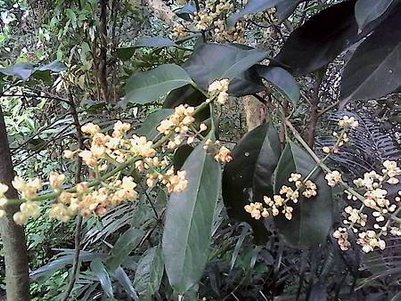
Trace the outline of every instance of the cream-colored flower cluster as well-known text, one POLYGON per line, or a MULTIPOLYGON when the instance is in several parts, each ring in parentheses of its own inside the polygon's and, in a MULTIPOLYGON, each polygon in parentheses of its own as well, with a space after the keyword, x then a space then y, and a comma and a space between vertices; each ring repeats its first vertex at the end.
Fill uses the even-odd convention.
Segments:
POLYGON ((281 212, 288 220, 292 220, 292 213, 294 209, 294 204, 298 203, 300 196, 302 196, 307 199, 311 198, 317 195, 317 187, 315 183, 308 179, 302 180, 302 175, 298 173, 291 173, 289 180, 289 182, 295 184, 295 189, 283 184, 278 195, 274 195, 272 198, 264 196, 263 200, 266 206, 266 207, 260 202, 251 203, 244 207, 245 211, 251 214, 252 217, 258 220, 262 217, 266 218, 272 216, 278 216, 281 212))
POLYGON ((334 232, 334 237, 338 239, 338 244, 342 250, 347 250, 351 245, 348 239, 350 235, 348 232, 356 234, 356 243, 359 244, 364 252, 369 252, 374 250, 375 248, 384 249, 386 245, 384 238, 389 232, 393 235, 401 236, 401 219, 397 216, 400 210, 400 200, 401 190, 399 190, 397 196, 390 198, 388 194, 387 187, 399 184, 399 178, 401 175, 401 170, 395 161, 384 161, 381 175, 375 171, 365 173, 363 177, 353 180, 354 188, 348 188, 345 190, 351 203, 344 210, 345 219, 343 221, 344 226, 334 232), (347 231, 347 235, 343 233, 347 231))
POLYGON ((190 126, 195 122, 194 113, 194 108, 186 105, 181 105, 175 108, 175 113, 166 119, 161 122, 157 129, 160 133, 166 136, 174 132, 174 136, 170 140, 167 145, 168 149, 172 150, 175 149, 183 143, 185 139, 189 139, 190 143, 193 139, 193 135, 189 133, 190 131, 190 126))
POLYGON ((352 116, 350 117, 346 115, 345 115, 338 121, 338 125, 341 130, 338 134, 338 132, 333 132, 333 136, 335 137, 337 141, 333 147, 324 146, 322 149, 323 152, 327 154, 336 153, 340 150, 337 148, 349 142, 349 139, 348 132, 358 127, 359 125, 358 121, 353 117, 352 116))
POLYGON ((214 159, 219 162, 226 163, 230 162, 233 158, 232 157, 231 152, 227 147, 223 146, 220 145, 220 141, 216 140, 215 142, 209 139, 205 142, 204 148, 209 154, 213 155, 214 159))
MULTIPOLYGON (((217 80, 210 84, 208 88, 209 95, 210 99, 214 99, 220 104, 225 104, 229 97, 228 91, 229 85, 229 80, 227 79, 220 79, 222 80, 217 80)), ((211 100, 206 100, 209 101, 211 100)))
MULTIPOLYGON (((92 179, 88 182, 82 182, 67 189, 63 186, 66 179, 65 174, 51 173, 48 180, 50 191, 48 198, 44 197, 42 182, 38 179, 26 181, 17 176, 12 183, 14 187, 20 194, 22 203, 19 211, 14 214, 14 221, 19 224, 25 224, 30 217, 37 217, 40 212, 40 201, 50 199, 56 200, 49 210, 49 216, 65 222, 79 214, 86 217, 94 214, 103 216, 109 209, 127 201, 134 201, 138 198, 137 185, 132 176, 127 175, 122 171, 134 168, 139 175, 143 175, 148 185, 153 187, 157 182, 166 187, 169 192, 180 192, 186 189, 188 182, 185 177, 185 171, 174 172, 172 165, 170 153, 189 135, 190 127, 194 121, 194 108, 182 105, 176 108, 175 113, 161 122, 159 127, 157 128, 161 135, 156 144, 145 137, 127 134, 131 129, 130 124, 119 121, 114 124, 111 134, 103 133, 98 125, 91 123, 85 124, 81 129, 83 133, 89 136, 89 144, 86 150, 68 151, 64 153, 65 158, 70 159, 80 157, 89 170, 92 179)), ((8 202, 4 195, 9 187, 1 183, 0 190, 0 215, 5 216, 4 208, 8 202)))
POLYGON ((180 20, 181 23, 175 23, 173 30, 173 36, 177 38, 185 38, 191 31, 208 31, 213 34, 212 39, 217 42, 230 42, 245 43, 245 27, 246 23, 244 21, 240 21, 234 26, 229 28, 226 24, 228 16, 234 12, 234 4, 229 0, 221 0, 217 1, 207 1, 203 3, 199 12, 195 12, 194 15, 193 20, 189 21, 184 21, 180 20))

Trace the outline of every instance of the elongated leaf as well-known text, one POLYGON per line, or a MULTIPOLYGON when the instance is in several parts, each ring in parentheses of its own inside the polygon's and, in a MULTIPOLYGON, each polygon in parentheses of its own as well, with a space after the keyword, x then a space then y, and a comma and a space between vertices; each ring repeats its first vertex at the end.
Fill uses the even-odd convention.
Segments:
POLYGON ((341 98, 350 100, 355 99, 372 99, 384 96, 396 90, 401 84, 401 8, 380 24, 370 36, 359 46, 346 66, 343 75, 341 86, 341 98))
POLYGON ((257 68, 259 75, 263 78, 268 81, 274 86, 290 100, 294 103, 298 102, 300 98, 300 88, 297 82, 293 76, 289 72, 284 69, 280 67, 271 67, 259 65, 257 68))
POLYGON ((164 268, 164 264, 162 255, 162 251, 160 246, 156 246, 146 251, 140 260, 135 274, 134 285, 138 291, 141 299, 147 299, 151 300, 152 295, 158 290, 163 276, 164 268))
POLYGON ((234 26, 237 21, 246 15, 252 14, 264 11, 274 7, 276 8, 276 13, 278 17, 280 22, 287 18, 295 9, 299 3, 303 2, 305 0, 249 0, 244 8, 237 13, 231 16, 228 20, 228 26, 234 26))
POLYGON ((192 146, 185 144, 183 145, 181 145, 174 153, 173 161, 174 169, 176 170, 180 170, 187 159, 193 150, 194 149, 192 146))
POLYGON ((267 238, 268 233, 262 221, 256 221, 244 210, 244 206, 250 203, 248 201, 261 201, 264 195, 271 195, 273 191, 272 175, 279 160, 281 149, 279 138, 277 133, 272 125, 264 124, 246 134, 239 142, 232 152, 233 160, 227 164, 224 169, 222 190, 224 203, 230 217, 240 221, 244 221, 251 225, 253 229, 255 240, 259 243, 263 243, 267 238))
POLYGON ((389 8, 394 1, 395 0, 379 0, 381 1, 373 0, 357 0, 355 7, 355 17, 359 26, 359 30, 363 30, 367 24, 375 20, 385 13, 389 8))
POLYGON ((26 80, 31 76, 34 71, 34 67, 33 64, 27 63, 16 63, 16 64, 10 67, 6 68, 0 68, 0 73, 5 74, 3 75, 15 76, 21 78, 22 80, 26 80))
POLYGON ((218 198, 220 187, 221 176, 219 164, 203 149, 204 144, 201 144, 193 151, 181 169, 186 171, 186 178, 188 182, 188 186, 185 191, 178 193, 173 193, 170 198, 167 209, 165 226, 163 236, 162 245, 166 271, 171 285, 177 293, 181 294, 185 292, 198 282, 201 278, 208 259, 210 239, 214 213, 218 198))
POLYGON ((194 3, 192 2, 193 1, 189 2, 184 6, 176 11, 175 12, 177 16, 187 21, 191 21, 191 16, 196 12, 196 8, 194 3))
POLYGON ((170 92, 167 96, 163 104, 163 108, 173 108, 181 104, 188 104, 192 106, 196 106, 200 104, 206 100, 206 96, 202 92, 195 88, 191 85, 186 85, 176 89, 170 92))
POLYGON ((40 66, 35 68, 35 71, 50 71, 58 73, 62 71, 66 70, 66 66, 61 62, 56 60, 48 64, 42 65, 40 66))
MULTIPOLYGON (((331 190, 324 177, 324 174, 319 167, 310 178, 318 187, 318 193, 316 197, 307 199, 301 196, 299 202, 293 205, 294 210, 292 219, 288 220, 282 215, 275 217, 275 223, 279 231, 289 243, 295 246, 310 246, 325 242, 326 237, 333 222, 333 207, 331 190)), ((275 193, 278 193, 282 186, 285 185, 295 188, 288 180, 292 173, 299 173, 305 178, 315 167, 316 163, 308 153, 300 147, 291 142, 286 147, 281 156, 276 172, 275 193)))
POLYGON ((354 12, 354 8, 355 0, 341 2, 326 9, 310 18, 305 24, 293 31, 276 58, 280 62, 289 68, 293 70, 296 75, 303 75, 319 69, 330 62, 344 50, 355 42, 358 38, 358 26, 355 19, 354 12))
POLYGON ((112 271, 115 271, 126 259, 131 252, 133 250, 137 247, 141 240, 143 235, 143 231, 138 229, 133 228, 128 230, 123 234, 119 238, 113 247, 111 251, 111 255, 106 262, 107 267, 112 271))
POLYGON ((161 96, 166 95, 172 90, 188 84, 193 84, 192 80, 186 72, 186 71, 179 66, 171 64, 166 64, 146 72, 137 73, 129 79, 125 87, 126 94, 123 101, 124 104, 131 103, 143 104, 158 100, 161 96))
POLYGON ((139 298, 138 294, 132 285, 132 283, 126 272, 120 267, 118 267, 113 276, 121 285, 124 289, 125 291, 132 299, 136 300, 140 299, 139 298))
MULTIPOLYGON (((62 254, 57 258, 51 261, 45 265, 35 270, 30 273, 30 277, 34 280, 36 280, 42 277, 46 277, 52 275, 56 271, 61 269, 73 263, 74 256, 75 256, 72 249, 70 254, 62 254)), ((91 253, 86 251, 82 251, 80 255, 80 261, 85 262, 91 261, 97 258, 99 259, 103 259, 107 256, 105 254, 91 253)))
POLYGON ((211 43, 202 45, 196 49, 193 54, 183 66, 187 71, 198 86, 207 91, 208 86, 214 81, 225 78, 232 80, 229 87, 229 93, 233 95, 238 96, 250 94, 249 91, 260 91, 264 88, 258 77, 253 78, 251 73, 245 74, 254 65, 268 56, 265 51, 231 44, 215 44, 211 43), (242 79, 246 77, 246 82, 242 79))
POLYGON ((137 131, 138 135, 147 137, 148 140, 151 140, 155 138, 159 132, 157 131, 157 127, 159 126, 161 121, 165 119, 169 116, 174 113, 174 109, 160 109, 160 110, 153 112, 150 114, 148 116, 145 120, 142 125, 137 131))
POLYGON ((110 278, 108 273, 105 267, 100 259, 96 259, 92 261, 90 265, 91 269, 94 273, 98 279, 101 285, 103 290, 105 293, 109 298, 113 298, 113 290, 110 278))

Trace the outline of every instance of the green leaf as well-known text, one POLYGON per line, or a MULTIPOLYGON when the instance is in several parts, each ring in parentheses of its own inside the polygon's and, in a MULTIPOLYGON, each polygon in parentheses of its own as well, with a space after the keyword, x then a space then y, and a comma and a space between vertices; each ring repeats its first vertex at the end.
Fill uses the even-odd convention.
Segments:
POLYGON ((36 68, 35 67, 35 71, 51 71, 57 73, 61 72, 66 70, 66 66, 61 62, 56 60, 48 64, 42 65, 36 68))
POLYGON ((295 9, 298 5, 298 4, 306 0, 249 0, 244 8, 235 14, 232 15, 228 20, 228 24, 230 27, 234 26, 237 21, 246 15, 252 14, 264 11, 274 7, 276 8, 276 14, 278 17, 280 22, 287 18, 295 9))
MULTIPOLYGON (((274 219, 279 232, 285 238, 287 242, 295 246, 303 246, 307 247, 319 244, 324 242, 333 223, 333 205, 331 188, 326 184, 325 175, 319 167, 310 178, 318 186, 318 193, 316 197, 307 199, 303 197, 299 197, 299 202, 293 206, 294 208, 292 220, 288 220, 281 214, 274 219)), ((314 169, 317 163, 313 159, 306 151, 294 143, 288 143, 281 156, 277 167, 275 183, 275 193, 278 193, 281 187, 285 185, 292 187, 295 189, 288 179, 292 173, 299 173, 304 178, 314 169)))
POLYGON ((174 169, 176 170, 180 170, 184 164, 186 160, 194 149, 193 147, 187 144, 185 144, 178 147, 174 153, 173 161, 174 169))
POLYGON ((360 31, 364 29, 366 25, 375 20, 384 14, 394 2, 394 0, 358 0, 355 5, 355 17, 357 21, 358 25, 360 31))
POLYGON ((101 260, 97 258, 92 261, 90 265, 91 269, 98 279, 101 285, 103 290, 105 293, 109 298, 113 298, 113 290, 111 281, 108 273, 106 269, 101 260))
POLYGON ((130 77, 125 87, 126 94, 123 101, 124 104, 131 103, 143 104, 158 100, 161 97, 167 94, 172 90, 188 84, 194 84, 192 80, 186 72, 186 71, 179 66, 172 64, 165 64, 146 72, 140 72, 130 77))
POLYGON ((110 257, 107 259, 106 264, 110 271, 114 271, 125 261, 128 256, 139 244, 141 240, 143 235, 143 231, 135 228, 131 228, 119 237, 117 241, 112 248, 110 257))
POLYGON ((340 2, 320 12, 312 17, 300 27, 293 31, 283 46, 280 52, 275 59, 293 71, 294 75, 303 75, 317 70, 325 66, 344 50, 358 40, 358 26, 355 19, 354 12, 354 8, 355 0, 340 2))
POLYGON ((145 136, 148 140, 153 140, 159 133, 156 128, 160 125, 160 122, 168 117, 174 113, 174 109, 160 109, 148 115, 148 116, 145 120, 142 125, 137 131, 137 135, 141 136, 145 136))
POLYGON ((231 80, 229 88, 229 94, 237 96, 242 96, 258 92, 263 89, 263 85, 260 81, 259 77, 254 78, 249 70, 254 65, 265 58, 268 54, 264 51, 244 46, 240 46, 232 44, 218 44, 211 43, 204 44, 197 48, 189 59, 184 63, 183 68, 188 72, 191 77, 203 90, 207 91, 208 87, 213 81, 227 78, 231 80), (247 79, 245 82, 243 78, 247 79))
POLYGON ((240 221, 244 221, 252 226, 255 238, 258 243, 262 243, 267 240, 268 233, 262 221, 257 221, 250 216, 244 209, 245 205, 249 204, 249 201, 261 201, 264 195, 272 195, 273 189, 272 176, 278 162, 281 151, 280 141, 277 132, 272 125, 267 124, 263 124, 248 133, 241 139, 232 152, 233 160, 225 165, 223 176, 223 183, 222 190, 224 203, 230 217, 240 221))
POLYGON ((120 60, 125 61, 129 60, 132 57, 135 52, 135 48, 133 47, 121 47, 116 49, 116 55, 120 60))
POLYGON ((384 21, 375 30, 357 49, 354 53, 351 59, 347 64, 342 75, 341 88, 341 98, 349 100, 358 99, 375 99, 386 95, 394 91, 401 85, 401 10, 399 10, 384 21))
POLYGON ((186 5, 179 9, 175 11, 175 14, 179 17, 187 21, 192 21, 191 16, 196 12, 196 8, 193 2, 191 1, 192 2, 188 2, 186 5))
POLYGON ((156 246, 146 251, 138 262, 138 266, 135 274, 134 285, 137 290, 141 299, 151 300, 151 298, 155 292, 157 292, 160 286, 164 271, 164 264, 162 255, 162 251, 160 246, 156 246))
POLYGON ((193 151, 181 169, 186 171, 186 178, 188 181, 188 186, 185 191, 172 194, 168 203, 165 226, 163 235, 162 244, 165 266, 169 281, 171 285, 178 294, 182 294, 198 282, 202 276, 208 259, 210 239, 214 213, 219 194, 221 177, 220 168, 219 164, 203 149, 204 144, 201 144, 193 151))
POLYGON ((132 299, 137 300, 139 299, 138 295, 136 291, 132 285, 132 283, 126 272, 122 269, 124 268, 118 267, 113 276, 121 285, 124 289, 125 291, 132 299))
POLYGON ((195 88, 191 85, 186 85, 170 92, 167 96, 163 104, 163 108, 174 108, 182 104, 187 104, 191 106, 197 106, 206 100, 206 96, 202 92, 195 88))
POLYGON ((27 63, 16 63, 16 64, 7 68, 0 68, 0 73, 10 76, 15 76, 21 78, 22 80, 26 80, 31 76, 34 71, 34 67, 33 64, 27 63))
POLYGON ((259 75, 263 78, 268 81, 282 93, 290 99, 294 103, 298 102, 300 98, 300 88, 297 82, 293 76, 289 72, 284 69, 280 67, 272 67, 260 65, 257 68, 259 75))

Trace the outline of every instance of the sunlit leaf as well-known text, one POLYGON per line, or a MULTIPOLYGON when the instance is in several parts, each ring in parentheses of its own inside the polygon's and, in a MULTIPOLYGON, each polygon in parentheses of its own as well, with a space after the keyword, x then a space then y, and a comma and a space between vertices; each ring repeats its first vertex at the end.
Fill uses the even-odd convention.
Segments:
POLYGON ((131 103, 142 104, 156 101, 161 97, 168 94, 172 90, 188 84, 193 84, 192 80, 184 69, 179 66, 171 64, 166 64, 146 72, 140 72, 130 77, 125 86, 125 90, 126 94, 123 101, 124 104, 131 103))

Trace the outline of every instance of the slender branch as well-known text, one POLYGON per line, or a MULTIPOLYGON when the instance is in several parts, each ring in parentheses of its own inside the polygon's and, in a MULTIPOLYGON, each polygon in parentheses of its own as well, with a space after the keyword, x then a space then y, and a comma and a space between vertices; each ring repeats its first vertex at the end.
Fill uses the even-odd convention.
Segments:
MULTIPOLYGON (((79 264, 80 248, 81 240, 81 235, 83 220, 81 215, 78 215, 76 219, 75 237, 74 240, 75 250, 72 269, 68 285, 65 293, 61 301, 67 301, 74 287, 76 280, 78 272, 79 264)), ((79 118, 74 101, 71 91, 68 91, 68 95, 71 106, 70 108, 76 130, 77 140, 79 149, 84 150, 84 139, 79 118)), ((77 165, 75 179, 75 183, 80 183, 82 179, 81 180, 82 166, 82 158, 78 156, 77 159, 77 165)))
POLYGON ((321 85, 323 81, 323 74, 317 73, 317 78, 314 87, 313 92, 310 103, 311 103, 310 118, 308 124, 307 138, 308 144, 311 148, 313 148, 315 141, 316 132, 316 128, 318 121, 319 117, 318 113, 319 97, 319 92, 321 85))

